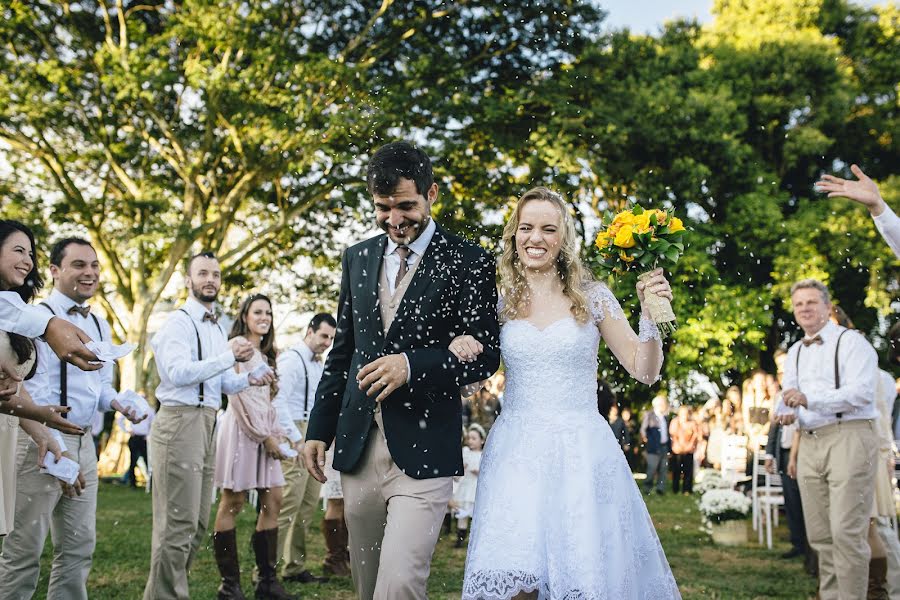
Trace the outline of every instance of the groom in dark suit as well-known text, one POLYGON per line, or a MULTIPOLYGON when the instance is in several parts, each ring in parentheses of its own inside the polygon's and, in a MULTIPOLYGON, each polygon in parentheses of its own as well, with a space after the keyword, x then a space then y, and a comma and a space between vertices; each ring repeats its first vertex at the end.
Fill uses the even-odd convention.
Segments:
POLYGON ((374 201, 377 225, 386 233, 353 246, 344 253, 336 335, 309 421, 303 460, 313 477, 324 483, 325 448, 334 441, 334 468, 341 472, 354 583, 360 600, 424 599, 431 558, 452 488, 452 476, 462 474, 460 387, 490 377, 499 366, 499 328, 496 315, 495 261, 482 249, 443 230, 429 216, 438 193, 428 155, 406 142, 395 142, 380 148, 373 156, 367 171, 367 184, 374 201), (457 360, 447 348, 455 335, 472 334, 483 346, 483 353, 465 363, 457 360))

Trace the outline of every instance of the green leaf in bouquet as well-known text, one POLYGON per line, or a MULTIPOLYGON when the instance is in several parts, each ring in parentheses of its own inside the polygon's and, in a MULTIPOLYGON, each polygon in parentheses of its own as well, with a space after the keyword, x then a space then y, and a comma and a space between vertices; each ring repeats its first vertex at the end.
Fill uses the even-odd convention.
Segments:
POLYGON ((655 260, 655 255, 650 253, 646 253, 637 260, 641 265, 645 267, 651 265, 655 260))
POLYGON ((675 248, 671 248, 663 254, 667 260, 673 263, 676 263, 681 253, 675 248))
POLYGON ((640 205, 635 205, 633 209, 632 210, 632 214, 636 216, 642 214, 643 214, 644 210, 640 205))

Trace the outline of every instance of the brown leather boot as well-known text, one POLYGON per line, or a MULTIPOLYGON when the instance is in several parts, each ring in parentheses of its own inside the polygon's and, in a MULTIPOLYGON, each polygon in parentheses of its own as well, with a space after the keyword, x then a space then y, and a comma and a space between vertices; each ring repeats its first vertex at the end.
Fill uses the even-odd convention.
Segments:
POLYGON ((339 521, 338 538, 339 538, 342 561, 345 566, 346 571, 349 577, 351 574, 351 564, 349 548, 349 534, 345 518, 342 517, 339 521))
POLYGON ((276 528, 255 532, 251 539, 255 555, 259 576, 254 597, 258 600, 298 600, 295 596, 288 594, 277 578, 276 572, 277 550, 277 540, 278 528, 276 528))
POLYGON ((871 558, 869 565, 867 600, 889 600, 886 578, 887 578, 887 557, 871 558))
POLYGON ((326 547, 326 556, 323 563, 323 572, 327 575, 333 575, 343 577, 349 576, 349 570, 344 561, 343 551, 341 545, 341 519, 322 519, 321 528, 326 547))
POLYGON ((240 586, 240 573, 235 528, 227 531, 213 533, 214 553, 217 565, 221 578, 221 583, 217 591, 217 600, 246 600, 240 586))

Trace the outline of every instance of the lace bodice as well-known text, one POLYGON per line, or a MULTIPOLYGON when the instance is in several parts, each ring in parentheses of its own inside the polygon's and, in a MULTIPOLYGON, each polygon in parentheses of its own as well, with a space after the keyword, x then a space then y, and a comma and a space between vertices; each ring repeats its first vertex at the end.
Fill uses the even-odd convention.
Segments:
POLYGON ((593 282, 587 290, 591 317, 589 322, 580 325, 571 315, 540 329, 524 319, 508 321, 501 327, 501 351, 507 375, 507 388, 504 398, 503 414, 516 415, 523 411, 550 415, 566 413, 568 420, 573 412, 588 411, 593 415, 597 413, 596 395, 597 351, 601 337, 598 326, 605 318, 624 319, 624 313, 612 292, 603 283, 593 282), (561 387, 565 388, 566 394, 558 394, 561 387))

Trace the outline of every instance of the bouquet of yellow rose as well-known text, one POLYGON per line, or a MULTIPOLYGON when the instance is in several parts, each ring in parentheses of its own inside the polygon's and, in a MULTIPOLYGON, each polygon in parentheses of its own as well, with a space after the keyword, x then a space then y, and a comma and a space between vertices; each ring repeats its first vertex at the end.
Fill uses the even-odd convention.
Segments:
MULTIPOLYGON (((630 271, 639 272, 639 281, 648 278, 651 271, 666 264, 674 265, 684 251, 684 224, 670 211, 655 209, 645 209, 636 204, 632 209, 622 211, 614 215, 608 213, 603 219, 601 228, 595 240, 596 254, 591 261, 597 269, 606 274, 618 274, 630 271)), ((668 299, 649 294, 645 299, 645 303, 658 327, 662 337, 675 330, 675 316, 668 299)))

